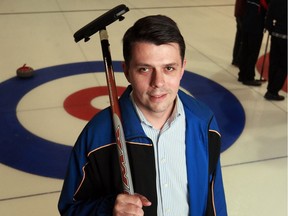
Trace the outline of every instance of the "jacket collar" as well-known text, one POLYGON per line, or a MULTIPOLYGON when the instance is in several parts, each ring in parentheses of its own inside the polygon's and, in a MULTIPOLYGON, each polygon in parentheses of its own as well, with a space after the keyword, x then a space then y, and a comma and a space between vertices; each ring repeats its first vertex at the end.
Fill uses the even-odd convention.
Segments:
POLYGON ((136 137, 147 137, 142 129, 140 120, 138 117, 134 107, 130 98, 130 94, 132 90, 132 86, 130 85, 129 85, 124 92, 120 98, 119 101, 121 111, 122 119, 122 124, 124 129, 125 135, 126 140, 130 140, 136 137))

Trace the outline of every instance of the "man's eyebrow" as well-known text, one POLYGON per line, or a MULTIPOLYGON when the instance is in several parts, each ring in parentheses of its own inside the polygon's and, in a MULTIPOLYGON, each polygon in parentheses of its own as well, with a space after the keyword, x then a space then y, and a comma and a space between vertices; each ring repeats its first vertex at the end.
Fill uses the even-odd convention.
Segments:
POLYGON ((175 62, 170 63, 164 64, 164 66, 178 66, 179 64, 175 62))
POLYGON ((153 66, 147 63, 136 63, 135 66, 139 67, 144 66, 149 67, 153 67, 153 66))
MULTIPOLYGON (((138 62, 140 63, 136 63, 135 66, 138 67, 154 67, 154 66, 148 63, 144 63, 138 62)), ((169 63, 165 63, 160 66, 164 67, 173 66, 176 67, 174 66, 179 66, 179 63, 173 62, 169 63)))

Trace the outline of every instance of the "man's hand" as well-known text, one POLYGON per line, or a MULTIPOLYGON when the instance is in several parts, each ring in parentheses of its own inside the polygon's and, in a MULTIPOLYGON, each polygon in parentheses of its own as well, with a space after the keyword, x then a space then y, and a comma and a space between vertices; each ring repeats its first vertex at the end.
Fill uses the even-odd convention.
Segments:
POLYGON ((145 197, 139 194, 130 195, 126 194, 119 194, 116 199, 113 211, 113 216, 127 216, 131 215, 136 216, 143 216, 144 214, 144 212, 142 208, 144 206, 150 206, 152 203, 145 197))

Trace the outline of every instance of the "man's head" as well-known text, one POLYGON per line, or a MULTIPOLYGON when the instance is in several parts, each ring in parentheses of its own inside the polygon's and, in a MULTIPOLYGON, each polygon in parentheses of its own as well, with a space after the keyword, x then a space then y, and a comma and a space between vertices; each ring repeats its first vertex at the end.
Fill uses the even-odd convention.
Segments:
POLYGON ((185 56, 185 42, 176 23, 170 18, 166 16, 160 15, 151 15, 153 16, 148 16, 140 19, 131 27, 127 30, 123 38, 123 54, 126 65, 128 67, 131 59, 131 53, 132 47, 135 42, 147 42, 152 43, 156 45, 160 45, 170 43, 178 43, 180 50, 180 55, 183 63, 185 56))
POLYGON ((123 65, 124 72, 128 82, 132 85, 133 91, 132 95, 135 102, 146 118, 154 127, 161 128, 163 124, 171 114, 175 103, 175 99, 180 85, 180 81, 183 75, 186 62, 184 58, 185 52, 185 44, 183 39, 175 22, 168 17, 159 15, 157 16, 148 16, 137 21, 126 33, 123 40, 124 46, 123 50, 125 61, 123 65))

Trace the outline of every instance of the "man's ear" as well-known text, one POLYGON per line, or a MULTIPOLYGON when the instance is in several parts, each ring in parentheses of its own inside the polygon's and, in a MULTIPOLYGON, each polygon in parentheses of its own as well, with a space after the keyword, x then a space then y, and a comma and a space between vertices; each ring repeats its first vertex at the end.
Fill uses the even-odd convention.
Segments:
POLYGON ((122 62, 122 65, 123 71, 128 82, 130 83, 129 71, 127 66, 125 62, 122 62))
POLYGON ((185 71, 186 65, 186 59, 184 59, 183 62, 182 67, 181 78, 181 80, 183 76, 185 71))

